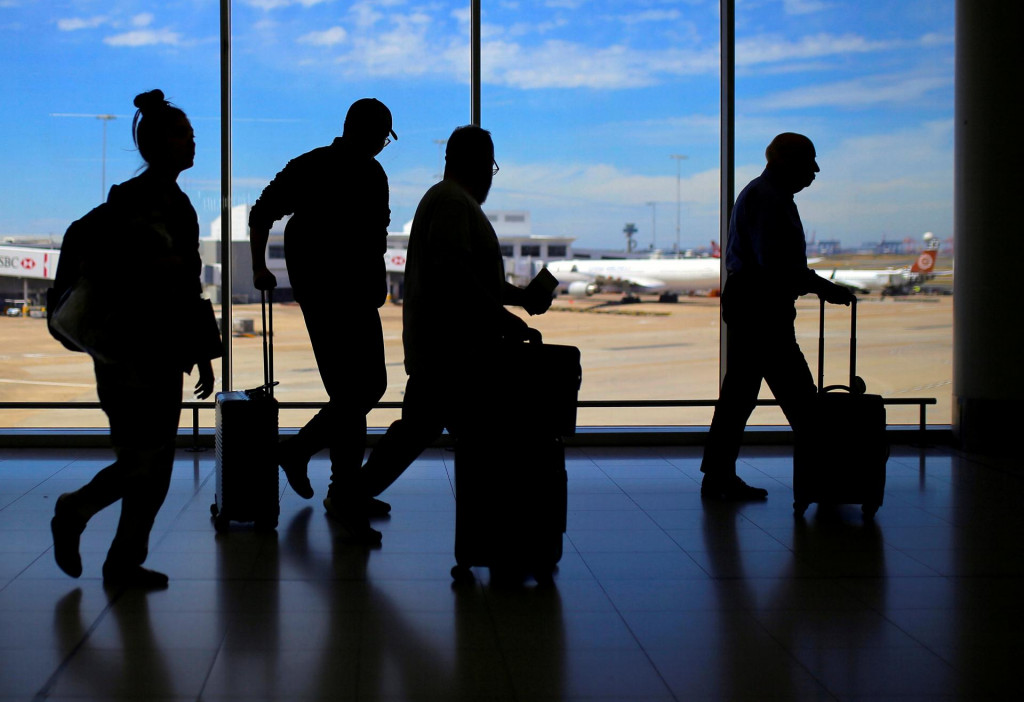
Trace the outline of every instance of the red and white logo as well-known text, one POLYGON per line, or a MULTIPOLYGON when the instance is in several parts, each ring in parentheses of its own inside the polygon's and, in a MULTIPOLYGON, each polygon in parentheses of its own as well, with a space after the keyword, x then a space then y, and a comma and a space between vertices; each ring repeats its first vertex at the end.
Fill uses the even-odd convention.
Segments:
POLYGON ((404 266, 406 261, 405 257, 401 255, 396 255, 391 258, 391 263, 396 266, 404 266))
POLYGON ((30 270, 34 269, 36 265, 36 260, 29 258, 24 258, 20 260, 20 265, 26 270, 30 270))
POLYGON ((935 255, 930 251, 925 251, 920 254, 916 262, 915 270, 922 272, 930 272, 935 263, 935 255))

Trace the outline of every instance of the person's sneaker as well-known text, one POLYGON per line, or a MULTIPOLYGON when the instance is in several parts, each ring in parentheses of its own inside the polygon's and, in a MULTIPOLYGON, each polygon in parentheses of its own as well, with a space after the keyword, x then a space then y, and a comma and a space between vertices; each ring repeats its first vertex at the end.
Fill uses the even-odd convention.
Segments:
POLYGON ((311 499, 315 494, 308 477, 308 458, 301 457, 296 450, 291 448, 286 440, 279 445, 277 460, 285 474, 289 485, 296 494, 305 499, 311 499))
POLYGON ((701 497, 721 501, 737 502, 742 501, 758 501, 766 499, 768 492, 764 489, 750 486, 737 476, 717 477, 705 475, 701 487, 701 497))
POLYGON ((85 522, 75 514, 68 504, 69 494, 65 493, 59 496, 55 505, 54 516, 51 521, 51 530, 53 539, 55 560, 63 572, 74 578, 78 578, 82 574, 83 568, 79 551, 80 537, 85 527, 85 522))
MULTIPOLYGON (((365 491, 360 489, 358 482, 354 482, 351 478, 339 478, 333 476, 326 496, 337 504, 341 504, 339 497, 346 498, 354 491, 358 494, 365 491)), ((370 519, 381 519, 389 516, 392 508, 391 504, 375 497, 366 497, 363 510, 370 519)))
POLYGON ((168 575, 139 566, 115 567, 106 562, 103 567, 103 586, 112 589, 123 589, 127 588, 149 590, 159 590, 168 588, 169 580, 168 575))
POLYGON ((323 500, 323 502, 327 516, 341 527, 351 541, 370 546, 379 546, 382 541, 382 533, 370 527, 368 515, 364 511, 352 508, 348 505, 343 505, 340 501, 336 503, 330 495, 323 500))

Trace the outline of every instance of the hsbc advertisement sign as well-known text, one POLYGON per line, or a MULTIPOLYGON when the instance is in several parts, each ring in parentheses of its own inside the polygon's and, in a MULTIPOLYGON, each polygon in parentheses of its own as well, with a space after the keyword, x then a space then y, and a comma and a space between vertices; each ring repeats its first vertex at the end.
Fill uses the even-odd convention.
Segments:
POLYGON ((53 280, 55 276, 60 250, 56 249, 44 249, 24 247, 0 246, 0 276, 10 277, 53 280))
POLYGON ((403 249, 388 249, 385 255, 385 264, 387 272, 404 273, 406 264, 407 250, 403 249))

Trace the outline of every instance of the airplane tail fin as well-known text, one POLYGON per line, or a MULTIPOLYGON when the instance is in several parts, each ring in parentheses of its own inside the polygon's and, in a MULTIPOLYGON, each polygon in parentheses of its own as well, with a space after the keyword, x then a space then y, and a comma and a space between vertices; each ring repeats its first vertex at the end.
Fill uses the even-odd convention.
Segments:
POLYGON ((935 266, 938 250, 930 248, 921 252, 910 269, 912 273, 917 273, 928 274, 932 272, 935 266))
POLYGON ((711 252, 712 250, 711 256, 714 258, 721 258, 721 248, 719 244, 715 240, 711 240, 711 252))

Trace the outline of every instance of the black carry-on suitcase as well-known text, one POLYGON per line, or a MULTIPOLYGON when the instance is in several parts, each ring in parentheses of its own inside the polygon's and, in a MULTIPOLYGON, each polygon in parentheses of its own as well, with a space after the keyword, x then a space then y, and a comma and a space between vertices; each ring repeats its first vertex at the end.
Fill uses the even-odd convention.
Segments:
POLYGON ((576 404, 581 380, 580 352, 576 347, 535 343, 511 345, 504 356, 502 367, 508 374, 515 399, 507 400, 492 433, 455 437, 455 476, 456 508, 455 565, 451 575, 456 581, 473 580, 471 566, 490 567, 493 576, 533 577, 540 583, 549 583, 562 555, 567 511, 567 477, 562 437, 575 433, 576 404))
POLYGON ((272 330, 272 300, 265 291, 262 297, 264 372, 264 384, 252 389, 216 393, 215 503, 210 506, 215 529, 219 532, 226 530, 231 521, 253 522, 256 528, 271 530, 277 527, 279 515, 279 473, 277 461, 278 423, 278 403, 274 396, 272 330))
POLYGON ((812 413, 805 430, 795 435, 794 458, 794 513, 801 517, 810 504, 860 504, 865 517, 872 518, 883 502, 886 468, 889 450, 885 434, 886 428, 885 408, 880 395, 865 394, 865 382, 856 375, 856 299, 851 305, 850 366, 849 385, 823 386, 824 328, 825 301, 821 300, 819 329, 818 364, 818 391, 812 413))

